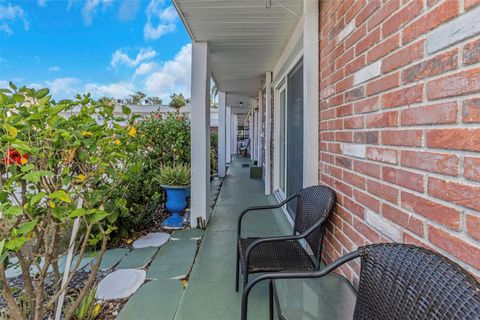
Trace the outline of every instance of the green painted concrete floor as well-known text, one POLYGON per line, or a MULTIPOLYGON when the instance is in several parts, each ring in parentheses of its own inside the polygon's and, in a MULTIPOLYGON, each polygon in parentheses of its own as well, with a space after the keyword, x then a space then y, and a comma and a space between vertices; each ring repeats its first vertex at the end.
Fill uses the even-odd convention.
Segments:
MULTIPOLYGON (((216 204, 206 230, 189 279, 188 284, 184 292, 174 318, 176 320, 203 320, 240 319, 240 312, 241 292, 236 293, 234 289, 237 217, 244 208, 254 205, 271 204, 275 203, 273 196, 264 196, 264 185, 262 180, 249 179, 249 168, 241 165, 251 162, 247 159, 235 158, 230 165, 227 177, 224 181, 216 204)), ((282 212, 278 210, 253 213, 244 219, 242 235, 254 236, 267 236, 287 234, 291 234, 291 226, 282 212)), ((249 314, 249 319, 267 319, 268 296, 266 284, 261 284, 252 290, 250 297, 249 314)))

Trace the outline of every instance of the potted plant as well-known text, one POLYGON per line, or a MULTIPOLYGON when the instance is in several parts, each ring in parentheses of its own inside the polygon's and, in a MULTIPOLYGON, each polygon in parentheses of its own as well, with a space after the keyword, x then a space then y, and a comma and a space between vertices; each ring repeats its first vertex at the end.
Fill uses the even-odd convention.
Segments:
POLYGON ((186 201, 187 193, 190 187, 191 178, 190 173, 190 166, 183 164, 180 165, 166 166, 161 167, 156 178, 160 183, 162 188, 166 191, 167 196, 166 207, 171 214, 163 223, 164 228, 182 228, 184 225, 184 218, 180 215, 185 209, 187 204, 186 201))

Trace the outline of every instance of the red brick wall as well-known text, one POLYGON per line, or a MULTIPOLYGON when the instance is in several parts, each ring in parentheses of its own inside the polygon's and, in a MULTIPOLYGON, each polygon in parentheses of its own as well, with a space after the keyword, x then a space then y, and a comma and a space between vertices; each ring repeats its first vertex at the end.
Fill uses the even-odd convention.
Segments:
MULTIPOLYGON (((421 245, 440 252, 457 262, 480 278, 480 31, 474 29, 466 38, 450 43, 454 37, 441 38, 455 22, 470 26, 468 21, 479 8, 480 0, 336 0, 320 2, 320 180, 337 190, 338 206, 326 233, 324 258, 327 262, 368 243, 396 241, 421 245)), ((354 282, 358 280, 359 263, 354 263, 340 270, 354 282)))

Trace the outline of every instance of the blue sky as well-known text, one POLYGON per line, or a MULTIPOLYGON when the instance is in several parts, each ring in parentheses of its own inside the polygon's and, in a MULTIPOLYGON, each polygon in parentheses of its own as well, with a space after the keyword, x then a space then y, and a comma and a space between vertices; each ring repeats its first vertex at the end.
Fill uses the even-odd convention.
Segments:
POLYGON ((5 87, 9 80, 19 85, 35 87, 49 87, 54 98, 72 98, 74 94, 90 92, 96 97, 111 96, 120 98, 138 90, 142 91, 151 96, 157 96, 167 101, 171 92, 181 92, 189 96, 190 84, 191 47, 189 38, 170 0, 0 0, 0 87, 5 87))

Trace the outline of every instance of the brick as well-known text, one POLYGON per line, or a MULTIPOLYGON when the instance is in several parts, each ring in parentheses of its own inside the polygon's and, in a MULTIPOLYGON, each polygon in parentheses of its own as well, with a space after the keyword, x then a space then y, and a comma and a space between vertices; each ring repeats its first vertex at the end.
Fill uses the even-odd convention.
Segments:
POLYGON ((466 156, 464 159, 464 177, 468 179, 473 180, 480 181, 480 157, 470 157, 466 156))
POLYGON ((401 231, 392 224, 385 218, 367 209, 365 217, 368 224, 377 230, 383 235, 395 242, 400 242, 402 237, 401 231))
POLYGON ((360 132, 356 131, 355 133, 354 131, 354 141, 355 143, 374 144, 378 144, 378 135, 379 137, 378 131, 372 131, 360 132))
POLYGON ((344 125, 345 129, 354 129, 363 128, 364 126, 364 117, 362 116, 356 116, 354 117, 350 117, 345 119, 344 121, 344 125))
POLYGON ((412 147, 415 146, 421 146, 422 142, 423 130, 389 130, 387 131, 382 131, 381 136, 382 134, 382 144, 385 145, 408 146, 412 147))
POLYGON ((378 25, 383 22, 387 18, 395 11, 399 8, 400 2, 400 0, 392 0, 385 3, 384 3, 382 7, 376 12, 372 15, 368 22, 368 30, 371 30, 378 25))
POLYGON ((393 92, 387 93, 382 96, 383 108, 390 108, 408 105, 420 102, 423 100, 423 93, 424 87, 422 83, 418 85, 401 89, 393 92))
POLYGON ((352 195, 352 188, 348 185, 339 180, 335 180, 334 185, 334 189, 338 192, 340 192, 347 196, 351 197, 352 195))
POLYGON ((413 190, 421 192, 425 191, 424 190, 424 175, 400 169, 384 166, 382 169, 382 174, 383 180, 387 181, 391 183, 413 190))
POLYGON ((384 112, 377 114, 367 115, 366 118, 366 127, 369 128, 391 127, 394 127, 398 125, 398 112, 396 111, 393 111, 389 112, 384 112))
POLYGON ((478 241, 480 241, 480 217, 474 215, 468 214, 466 217, 466 229, 469 235, 473 238, 478 241))
POLYGON ((338 57, 336 61, 335 60, 335 65, 336 71, 344 66, 354 58, 354 48, 350 48, 352 49, 348 50, 338 57))
POLYGON ((364 93, 364 87, 359 87, 346 92, 345 93, 345 102, 350 102, 361 99, 362 98, 365 96, 364 93))
POLYGON ((458 15, 459 11, 459 0, 447 0, 429 12, 425 14, 411 24, 404 28, 403 32, 403 36, 402 40, 404 44, 410 42, 426 32, 431 30, 443 23, 449 20, 458 15))
POLYGON ((431 100, 449 97, 475 93, 480 92, 480 68, 476 68, 465 71, 460 72, 434 80, 428 81, 428 92, 427 96, 429 100, 431 100))
POLYGON ((406 209, 416 213, 423 216, 428 219, 434 221, 447 227, 454 230, 458 230, 460 227, 461 220, 461 215, 460 211, 455 209, 410 193, 402 191, 401 194, 401 206, 406 209))
POLYGON ((335 87, 336 93, 340 93, 348 89, 352 88, 353 84, 353 77, 349 77, 345 78, 336 83, 335 87))
POLYGON ((470 9, 480 4, 480 0, 465 0, 464 4, 464 8, 469 10, 470 9))
POLYGON ((379 97, 371 97, 373 98, 369 98, 356 102, 355 102, 353 107, 355 113, 361 113, 374 111, 379 109, 379 97))
POLYGON ((342 150, 342 154, 354 157, 363 158, 365 158, 366 154, 366 146, 361 144, 345 144, 345 143, 341 145, 342 150))
POLYGON ((344 181, 352 185, 362 189, 365 189, 365 178, 355 173, 347 171, 344 171, 343 178, 344 181))
POLYGON ((405 69, 402 73, 402 82, 407 83, 420 80, 440 74, 457 68, 458 64, 458 49, 455 49, 436 56, 428 60, 419 63, 405 69))
POLYGON ((480 62, 480 39, 478 39, 478 40, 467 43, 463 48, 463 64, 468 65, 480 62))
POLYGON ((426 248, 432 250, 431 246, 430 246, 413 236, 407 233, 404 233, 403 236, 403 243, 408 244, 416 245, 417 246, 426 248))
POLYGON ((393 15, 382 24, 382 30, 384 36, 388 35, 400 29, 400 27, 404 25, 419 15, 419 14, 423 9, 423 1, 415 0, 416 1, 411 1, 408 5, 393 15))
POLYGON ((406 65, 410 63, 423 57, 424 50, 424 46, 425 40, 421 40, 412 44, 385 58, 384 59, 382 65, 382 73, 387 73, 391 71, 406 65))
POLYGON ((432 31, 427 36, 427 42, 426 46, 428 54, 431 54, 451 46, 476 35, 480 33, 480 19, 477 18, 480 16, 480 6, 473 9, 444 24, 432 31))
POLYGON ((480 99, 475 98, 473 99, 469 99, 464 101, 463 104, 462 115, 462 119, 464 123, 480 123, 480 99))
POLYGON ((427 146, 431 148, 451 149, 455 150, 474 151, 480 151, 480 128, 459 128, 457 129, 439 129, 427 130, 426 141, 427 146))
POLYGON ((354 190, 353 194, 356 201, 365 206, 376 212, 380 212, 380 201, 371 196, 367 193, 362 192, 358 190, 354 190))
POLYGON ((342 131, 340 132, 335 132, 335 140, 339 142, 353 142, 353 133, 350 131, 342 131))
POLYGON ((351 225, 345 224, 343 226, 343 230, 346 235, 358 246, 363 246, 365 243, 365 241, 364 238, 360 235, 361 234, 354 229, 353 229, 351 225))
POLYGON ((359 0, 352 3, 351 3, 347 12, 345 18, 347 22, 353 19, 354 16, 365 6, 366 0, 359 0))
POLYGON ((336 40, 337 44, 341 42, 349 35, 355 30, 355 21, 352 21, 346 25, 339 33, 337 36, 336 40))
POLYGON ((359 26, 371 16, 379 7, 382 1, 378 0, 370 0, 364 8, 360 11, 355 20, 357 26, 359 26))
POLYGON ((364 218, 365 209, 354 201, 349 198, 345 198, 344 200, 344 204, 345 208, 354 214, 359 217, 364 218))
POLYGON ((380 28, 376 29, 370 33, 364 38, 357 43, 355 47, 355 52, 356 56, 357 56, 364 52, 380 41, 381 35, 380 28))
POLYGON ((454 236, 447 232, 433 226, 428 226, 428 238, 431 243, 440 248, 446 251, 450 254, 467 263, 480 270, 480 246, 471 244, 459 238, 454 236))
POLYGON ((367 188, 368 192, 369 192, 388 201, 393 203, 397 203, 398 201, 398 189, 395 188, 382 183, 377 182, 372 180, 368 180, 367 183, 367 188))
POLYGON ((430 177, 428 181, 428 194, 434 197, 447 201, 451 202, 458 205, 480 211, 480 187, 451 181, 443 180, 436 178, 430 177))
MULTIPOLYGON (((425 106, 417 107, 406 109, 401 111, 400 116, 400 126, 421 125, 451 124, 458 122, 457 121, 457 113, 458 109, 456 100, 451 102, 441 103, 425 106)), ((479 109, 479 117, 480 115, 480 106, 479 109)))
POLYGON ((384 217, 407 229, 416 234, 420 236, 424 235, 423 221, 417 218, 410 214, 384 203, 382 206, 382 213, 384 217))
POLYGON ((382 57, 398 48, 400 44, 400 40, 399 42, 400 37, 398 33, 394 35, 383 41, 374 47, 370 49, 367 53, 367 63, 370 63, 377 60, 382 57))
POLYGON ((366 33, 366 26, 364 25, 356 29, 353 33, 345 39, 345 49, 347 49, 354 45, 357 41, 364 37, 366 33))
POLYGON ((357 71, 354 75, 354 79, 353 84, 356 85, 367 81, 379 76, 380 74, 381 62, 379 61, 374 63, 373 63, 357 71))
POLYGON ((370 160, 388 163, 393 164, 397 164, 397 154, 396 150, 392 149, 388 149, 375 147, 367 147, 366 152, 366 158, 370 160))
POLYGON ((353 165, 354 171, 363 174, 373 177, 378 178, 380 178, 381 174, 381 166, 377 164, 370 163, 361 161, 354 161, 353 165))
POLYGON ((401 166, 407 167, 448 175, 457 176, 459 172, 459 160, 457 156, 453 154, 444 154, 427 152, 415 151, 403 150, 401 153, 401 166))
POLYGON ((388 75, 381 78, 377 80, 372 81, 367 84, 366 89, 367 96, 369 96, 388 90, 398 86, 400 81, 399 77, 399 73, 395 73, 388 75))
POLYGON ((342 167, 347 169, 351 169, 352 167, 352 160, 344 157, 336 156, 335 159, 335 164, 342 167))
POLYGON ((345 75, 347 76, 358 70, 360 70, 365 64, 365 55, 363 55, 356 58, 350 62, 346 65, 345 66, 345 75))
POLYGON ((379 234, 371 228, 359 220, 358 219, 354 219, 354 228, 361 234, 365 237, 372 243, 378 243, 379 241, 379 234))

